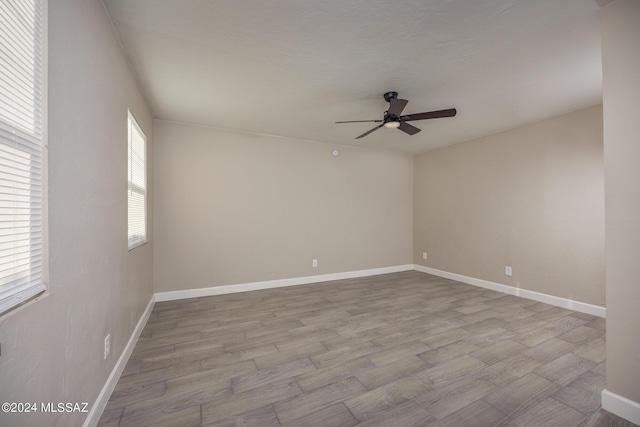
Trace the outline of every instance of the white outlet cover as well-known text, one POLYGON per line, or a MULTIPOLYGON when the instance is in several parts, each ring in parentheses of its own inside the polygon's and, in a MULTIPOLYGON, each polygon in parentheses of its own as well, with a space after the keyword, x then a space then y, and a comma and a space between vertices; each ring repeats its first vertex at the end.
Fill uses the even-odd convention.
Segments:
POLYGON ((424 252, 422 254, 422 259, 425 260, 427 259, 427 254, 428 253, 424 252))
POLYGON ((505 269, 505 275, 508 276, 512 276, 512 268, 508 266, 506 266, 505 269))
POLYGON ((313 259, 312 262, 312 267, 316 267, 318 266, 318 262, 317 259, 313 259))

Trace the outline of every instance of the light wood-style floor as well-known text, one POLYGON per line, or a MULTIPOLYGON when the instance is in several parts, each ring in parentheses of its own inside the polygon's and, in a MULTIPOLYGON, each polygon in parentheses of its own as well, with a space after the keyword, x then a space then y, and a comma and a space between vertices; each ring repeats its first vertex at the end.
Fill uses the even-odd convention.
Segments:
POLYGON ((413 271, 365 278, 161 303, 157 304, 100 420, 100 426, 262 426, 452 426, 629 426, 633 425, 600 409, 600 394, 605 384, 605 320, 599 318, 413 271))

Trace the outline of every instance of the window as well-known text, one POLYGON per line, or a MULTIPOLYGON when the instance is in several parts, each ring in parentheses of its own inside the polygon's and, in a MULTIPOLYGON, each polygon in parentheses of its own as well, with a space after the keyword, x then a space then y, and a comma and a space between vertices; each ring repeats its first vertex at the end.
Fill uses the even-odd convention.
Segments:
POLYGON ((129 250, 134 248, 147 242, 146 231, 146 137, 130 112, 128 115, 128 246, 129 250))
POLYGON ((45 113, 44 107, 45 79, 44 70, 45 0, 2 0, 0 4, 0 315, 43 292, 45 288, 43 272, 44 266, 43 195, 43 156, 45 113))

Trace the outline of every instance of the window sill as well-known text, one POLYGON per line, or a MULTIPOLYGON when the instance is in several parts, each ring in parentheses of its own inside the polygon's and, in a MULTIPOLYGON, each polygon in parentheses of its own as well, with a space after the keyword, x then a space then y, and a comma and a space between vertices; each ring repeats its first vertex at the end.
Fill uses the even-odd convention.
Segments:
POLYGON ((144 241, 137 242, 131 246, 129 248, 128 246, 128 251, 131 251, 136 248, 146 244, 148 243, 148 240, 144 240, 144 241))

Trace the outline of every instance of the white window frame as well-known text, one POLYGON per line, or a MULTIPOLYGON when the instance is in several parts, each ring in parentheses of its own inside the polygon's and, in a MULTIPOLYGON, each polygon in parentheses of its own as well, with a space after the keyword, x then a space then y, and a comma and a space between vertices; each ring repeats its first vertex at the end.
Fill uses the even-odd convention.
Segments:
POLYGON ((130 110, 128 110, 128 139, 127 143, 128 149, 127 161, 128 165, 128 171, 127 175, 128 184, 127 189, 128 211, 128 250, 130 251, 148 242, 148 226, 147 189, 148 185, 147 178, 147 165, 148 161, 147 150, 147 139, 145 134, 130 110), (143 215, 144 231, 142 235, 131 235, 130 222, 132 213, 129 196, 134 192, 143 195, 143 215), (142 137, 144 146, 143 151, 143 170, 144 182, 142 188, 133 183, 134 164, 133 159, 133 132, 137 132, 142 137))
MULTIPOLYGON (((0 266, 4 283, 0 282, 0 317, 7 315, 46 294, 48 287, 47 192, 47 99, 47 0, 32 0, 33 8, 36 12, 32 27, 27 19, 21 18, 22 30, 0 34, 0 48, 6 52, 0 59, 0 87, 5 86, 0 94, 5 100, 0 106, 0 142, 4 167, 2 207, 0 218, 3 222, 0 237, 3 251, 0 266), (12 206, 24 212, 26 202, 29 206, 28 219, 20 221, 18 215, 25 216, 18 210, 11 214, 12 206), (36 42, 34 50, 15 50, 36 42), (11 90, 21 87, 26 90, 21 97, 11 90), (17 53, 22 59, 22 63, 15 62, 11 53, 17 53), (28 176, 19 164, 25 165, 29 162, 28 176), (17 236, 28 234, 28 239, 16 240, 17 236), (30 97, 25 96, 31 91, 30 97)), ((30 11, 28 1, 5 3, 0 5, 0 13, 5 21, 0 23, 7 30, 16 28, 8 25, 12 10, 20 10, 24 14, 30 11)))

